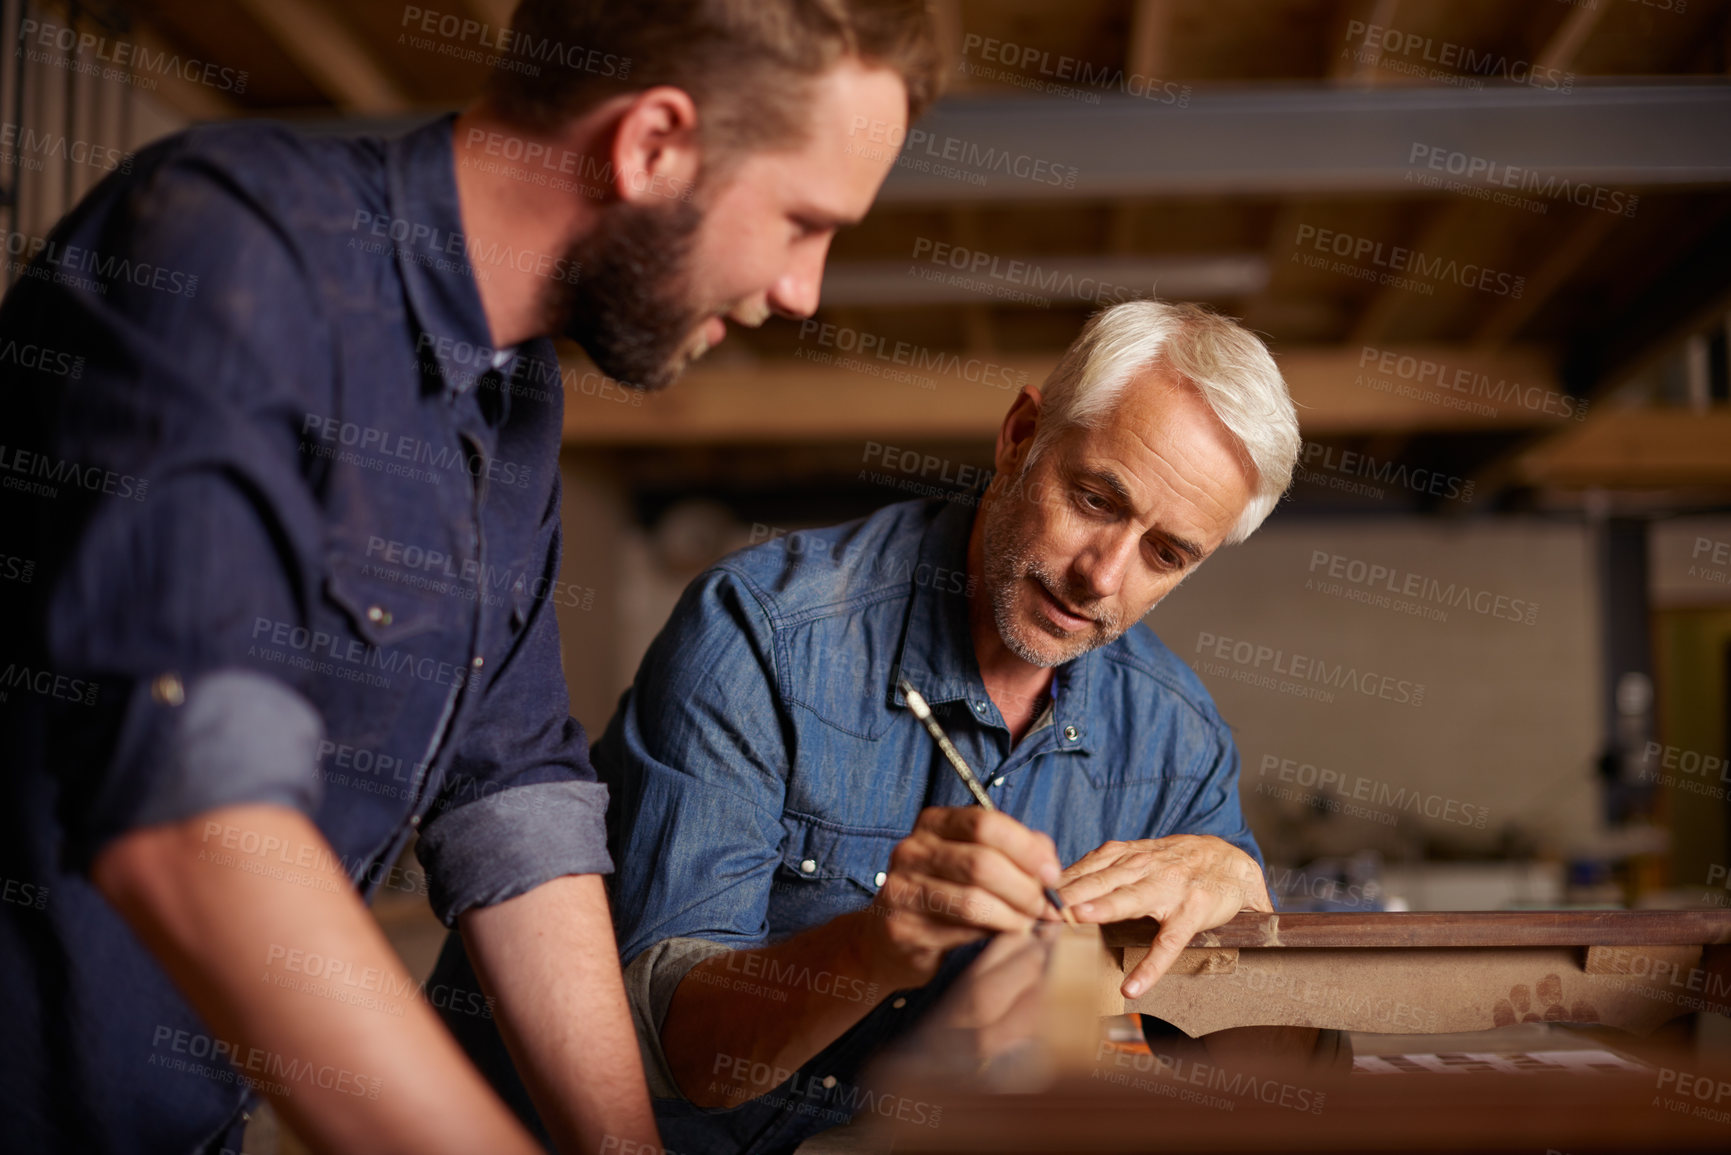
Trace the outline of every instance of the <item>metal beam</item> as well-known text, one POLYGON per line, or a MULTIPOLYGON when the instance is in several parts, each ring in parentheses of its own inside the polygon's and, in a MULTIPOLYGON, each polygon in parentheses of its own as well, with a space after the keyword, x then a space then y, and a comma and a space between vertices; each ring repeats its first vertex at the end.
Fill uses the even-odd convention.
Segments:
POLYGON ((1434 172, 1412 157, 1422 144, 1494 163, 1534 169, 1544 178, 1636 187, 1731 184, 1731 84, 1715 81, 1689 84, 1581 86, 1566 94, 1517 85, 1482 88, 1299 88, 1192 92, 1186 106, 1149 99, 1107 94, 1099 105, 1033 97, 951 98, 914 125, 879 198, 884 203, 939 203, 959 200, 1020 201, 1174 195, 1425 192, 1413 178, 1434 172))

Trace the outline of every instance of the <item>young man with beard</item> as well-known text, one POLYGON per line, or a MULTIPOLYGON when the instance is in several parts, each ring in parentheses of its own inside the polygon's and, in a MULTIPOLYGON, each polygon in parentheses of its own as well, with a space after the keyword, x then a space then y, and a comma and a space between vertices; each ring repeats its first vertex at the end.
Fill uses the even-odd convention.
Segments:
POLYGON ((558 651, 560 376, 548 336, 573 336, 610 377, 657 389, 736 323, 811 313, 833 230, 864 215, 891 162, 846 148, 860 117, 899 128, 931 98, 936 56, 918 0, 525 0, 514 19, 517 50, 477 108, 392 140, 307 140, 256 122, 193 129, 154 146, 92 192, 44 241, 0 310, 4 344, 52 353, 14 359, 4 397, 0 523, 31 581, 0 583, 0 877, 33 901, 0 907, 0 1109, 9 1146, 34 1152, 237 1151, 249 1108, 263 1093, 318 1150, 510 1153, 535 1148, 439 1025, 428 1001, 500 1024, 563 1149, 592 1151, 656 1143, 603 890, 605 801, 569 707, 558 651), (362 906, 380 885, 423 890, 480 961, 480 989, 416 988, 362 906), (540 158, 582 178, 552 181, 498 156, 540 158), (425 877, 391 865, 415 832, 425 877))
MULTIPOLYGON (((688 587, 594 753, 610 789, 615 909, 628 989, 663 1136, 674 1150, 778 1152, 861 1108, 860 1065, 933 1002, 947 954, 986 935, 1056 918, 1041 889, 1050 884, 1085 923, 1152 915, 1163 923, 1149 956, 1124 982, 1132 998, 1159 978, 1192 936, 1246 909, 1271 910, 1256 845, 1238 807, 1238 752, 1196 676, 1138 622, 1219 547, 1246 539, 1288 487, 1300 442, 1294 409, 1277 368, 1259 340, 1230 321, 1196 306, 1138 301, 1096 315, 1045 383, 1017 396, 998 433, 994 479, 978 503, 904 502, 840 527, 792 534, 727 558, 688 587), (901 674, 927 699, 1000 810, 979 809, 906 705, 901 674)), ((488 1023, 446 1018, 518 1111, 529 1112, 488 1023)), ((434 974, 461 982, 461 949, 450 943, 434 974)))

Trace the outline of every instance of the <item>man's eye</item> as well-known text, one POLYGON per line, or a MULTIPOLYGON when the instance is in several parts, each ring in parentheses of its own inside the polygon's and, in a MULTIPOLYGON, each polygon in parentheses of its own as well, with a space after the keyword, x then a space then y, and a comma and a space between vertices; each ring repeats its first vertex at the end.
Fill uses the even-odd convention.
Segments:
POLYGON ((1080 502, 1088 509, 1095 512, 1104 512, 1110 508, 1109 503, 1103 498, 1097 494, 1085 491, 1080 494, 1080 502))

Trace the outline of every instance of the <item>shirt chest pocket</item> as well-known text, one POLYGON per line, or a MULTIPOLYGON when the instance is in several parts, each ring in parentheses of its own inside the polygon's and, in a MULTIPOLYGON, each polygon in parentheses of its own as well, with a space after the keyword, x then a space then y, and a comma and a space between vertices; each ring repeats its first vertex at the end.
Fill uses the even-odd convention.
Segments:
POLYGON ((473 612, 473 601, 400 580, 403 574, 337 552, 328 558, 324 586, 325 602, 335 611, 324 654, 313 653, 315 680, 326 685, 325 714, 332 741, 342 740, 380 755, 421 758, 427 737, 418 726, 405 726, 418 704, 427 703, 427 724, 430 728, 452 687, 460 684, 469 672, 451 639, 473 612))
POLYGON ((909 832, 875 827, 848 827, 797 813, 784 813, 781 861, 777 869, 772 924, 797 930, 868 905, 884 883, 893 849, 909 832))

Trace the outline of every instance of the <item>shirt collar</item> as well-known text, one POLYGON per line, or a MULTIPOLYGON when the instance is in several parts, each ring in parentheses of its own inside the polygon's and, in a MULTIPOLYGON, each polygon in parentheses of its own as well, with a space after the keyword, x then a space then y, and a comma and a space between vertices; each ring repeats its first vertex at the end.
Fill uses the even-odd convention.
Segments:
POLYGON ((394 254, 419 331, 417 357, 424 367, 436 364, 446 391, 461 394, 495 366, 496 353, 468 254, 457 191, 452 140, 455 114, 449 114, 390 141, 387 146, 391 236, 394 254))
MULTIPOLYGON (((921 542, 902 639, 888 689, 892 708, 905 708, 906 700, 896 683, 898 674, 904 673, 926 699, 934 704, 956 701, 989 702, 973 647, 968 610, 969 599, 939 574, 966 573, 968 543, 975 515, 972 505, 947 501, 928 526, 921 542)), ((1095 667, 1101 659, 1096 650, 1057 668, 1053 685, 1055 700, 1053 723, 1056 746, 1062 750, 1091 750, 1096 728, 1088 723, 1087 716, 1095 667)))

